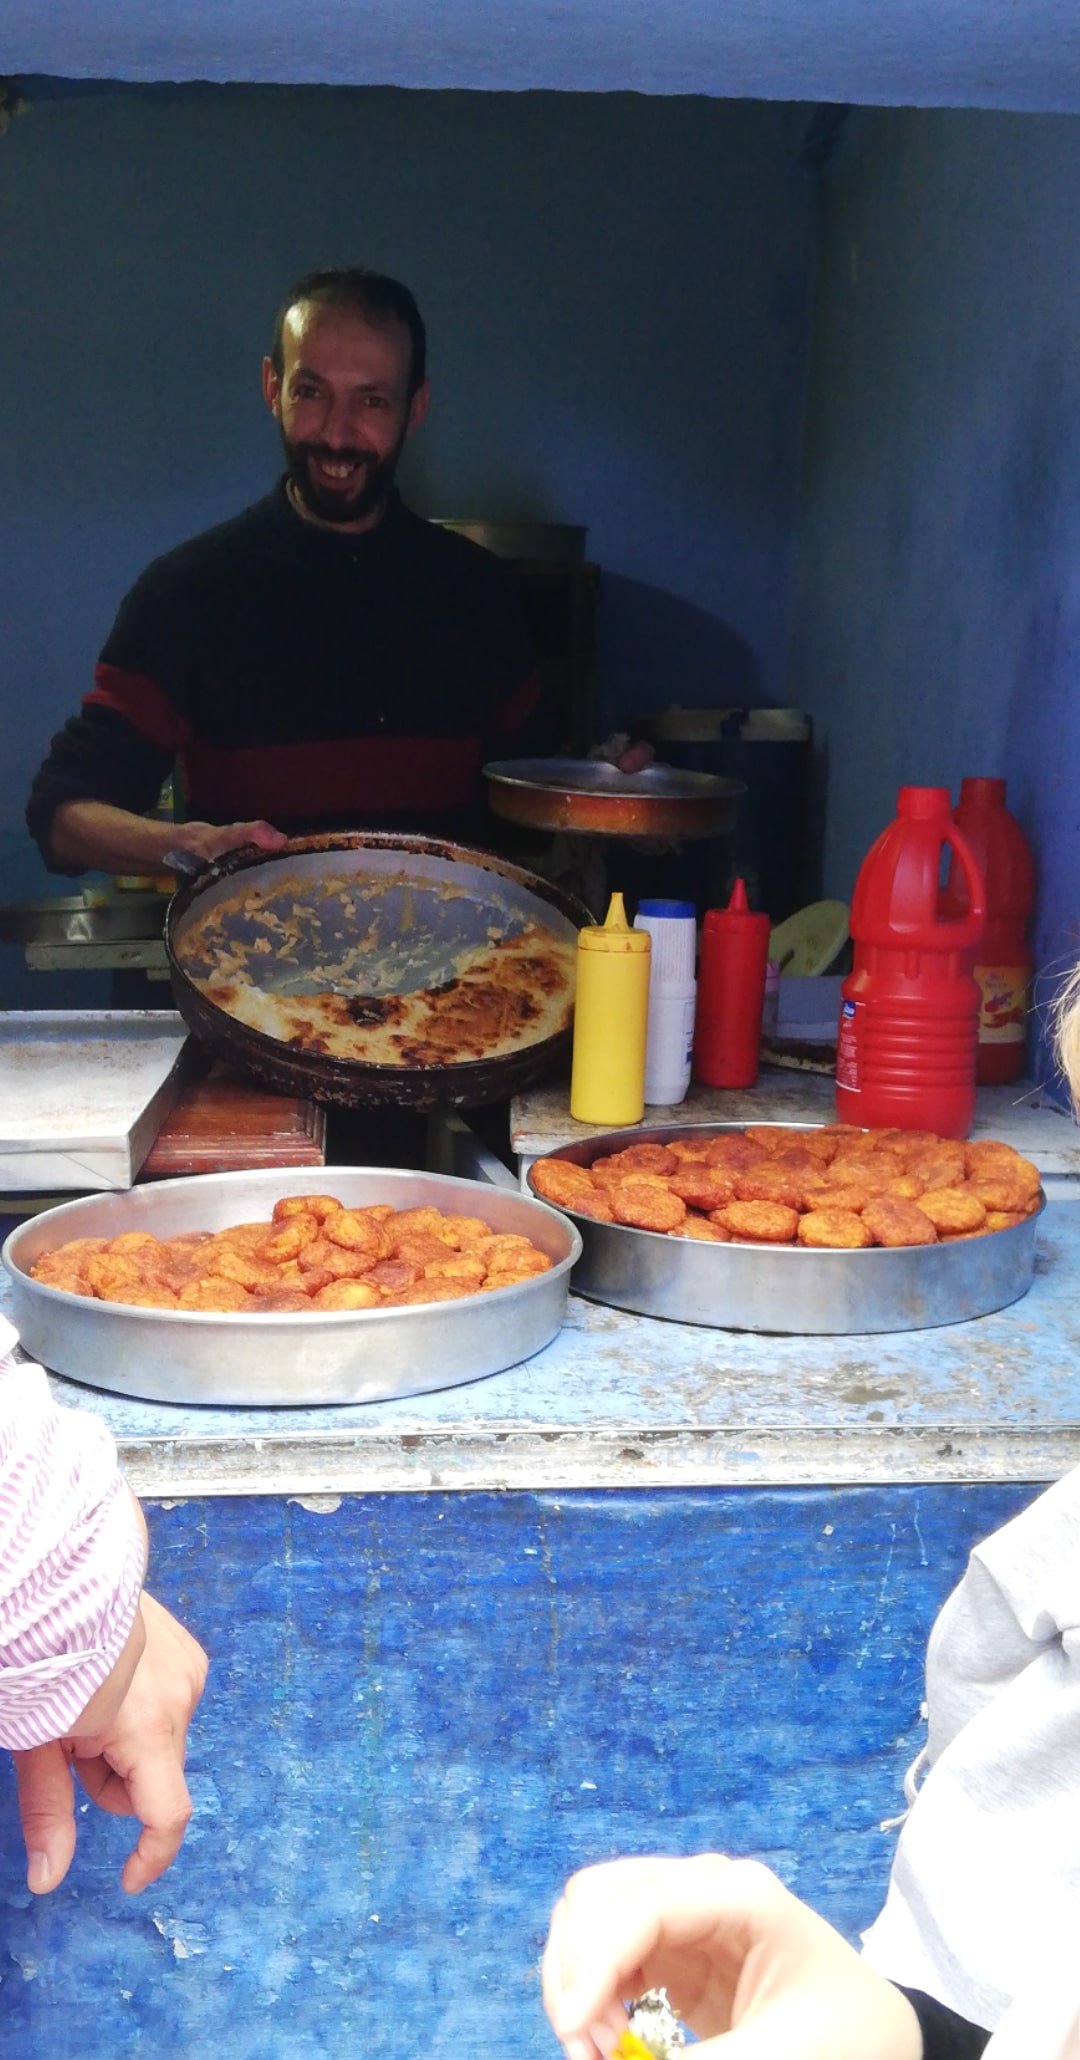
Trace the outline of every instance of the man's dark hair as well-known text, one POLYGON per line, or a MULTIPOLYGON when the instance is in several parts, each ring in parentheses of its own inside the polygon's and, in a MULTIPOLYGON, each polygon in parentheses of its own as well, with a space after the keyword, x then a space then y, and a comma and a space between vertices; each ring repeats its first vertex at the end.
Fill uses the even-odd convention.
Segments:
POLYGON ((410 340, 410 360, 407 395, 410 400, 423 383, 426 372, 426 330, 415 299, 408 287, 390 277, 362 267, 338 267, 309 272, 297 280, 279 307, 273 329, 270 358, 279 379, 284 367, 283 333, 287 314, 301 302, 354 312, 376 327, 394 318, 406 327, 410 340))

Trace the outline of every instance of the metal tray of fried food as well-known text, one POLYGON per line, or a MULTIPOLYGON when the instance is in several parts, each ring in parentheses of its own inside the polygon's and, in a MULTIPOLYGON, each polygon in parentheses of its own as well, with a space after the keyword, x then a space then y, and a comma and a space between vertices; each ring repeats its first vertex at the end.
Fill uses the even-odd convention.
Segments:
POLYGON ((9 1235, 2 1254, 13 1288, 13 1316, 25 1351, 52 1370, 90 1386, 138 1398, 180 1404, 298 1407, 379 1401, 447 1388, 516 1366, 550 1344, 563 1323, 571 1269, 581 1251, 580 1236, 564 1216, 539 1201, 484 1183, 395 1169, 307 1169, 216 1174, 146 1185, 123 1196, 93 1196, 38 1215, 9 1235), (438 1303, 373 1311, 228 1314, 149 1309, 93 1300, 46 1286, 30 1278, 30 1268, 41 1254, 76 1238, 143 1230, 164 1237, 269 1217, 277 1199, 317 1191, 356 1208, 384 1201, 399 1209, 427 1206, 484 1219, 495 1231, 522 1233, 554 1261, 549 1271, 512 1286, 438 1303))
MULTIPOLYGON (((1018 1225, 974 1238, 919 1247, 825 1250, 789 1245, 699 1243, 683 1237, 600 1222, 566 1210, 582 1235, 583 1251, 573 1279, 574 1291, 601 1303, 655 1317, 717 1328, 789 1335, 841 1335, 907 1331, 952 1324, 988 1314, 1020 1300, 1033 1280, 1038 1217, 1046 1203, 1041 1199, 1038 1211, 1018 1225)), ((622 1131, 563 1146, 545 1156, 584 1165, 631 1145, 710 1136, 746 1129, 745 1124, 672 1126, 622 1131)))

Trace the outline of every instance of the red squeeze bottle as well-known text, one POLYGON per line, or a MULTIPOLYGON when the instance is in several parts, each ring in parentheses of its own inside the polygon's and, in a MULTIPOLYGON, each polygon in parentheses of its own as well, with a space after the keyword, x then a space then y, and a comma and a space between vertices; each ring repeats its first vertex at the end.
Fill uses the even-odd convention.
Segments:
POLYGON ((768 915, 750 911, 743 879, 736 879, 728 908, 706 911, 703 924, 693 1050, 693 1076, 698 1081, 711 1087, 738 1088, 754 1086, 758 1073, 762 1015, 771 924, 768 915))
MULTIPOLYGON (((986 882, 987 918, 984 935, 972 954, 970 967, 980 991, 976 1078, 978 1085, 1001 1084, 1016 1080, 1022 1069, 1034 958, 1026 942, 1026 927, 1036 899, 1033 855, 1018 822, 1005 805, 1006 781, 1002 778, 963 778, 954 821, 968 842, 986 882)), ((941 913, 956 920, 967 912, 967 892, 961 869, 953 862, 941 898, 941 913)))
POLYGON ((984 881, 972 852, 952 819, 948 788, 905 787, 900 790, 897 819, 876 839, 859 872, 850 915, 855 967, 843 983, 838 1043, 836 1108, 838 1120, 862 1126, 924 1128, 952 1138, 968 1135, 975 1108, 975 1069, 979 990, 969 970, 970 956, 984 929, 986 904, 984 881), (960 918, 944 918, 938 908, 942 850, 949 847, 965 879, 967 910, 960 918))

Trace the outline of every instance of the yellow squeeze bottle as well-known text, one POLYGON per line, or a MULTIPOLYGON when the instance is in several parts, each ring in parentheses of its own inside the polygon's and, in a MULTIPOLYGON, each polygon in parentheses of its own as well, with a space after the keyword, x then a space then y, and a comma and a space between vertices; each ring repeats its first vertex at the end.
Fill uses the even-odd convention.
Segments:
POLYGON ((640 1122, 644 1111, 644 1082, 650 970, 651 939, 648 932, 628 926, 622 893, 613 893, 603 926, 583 927, 578 938, 570 1114, 576 1120, 615 1127, 640 1122))

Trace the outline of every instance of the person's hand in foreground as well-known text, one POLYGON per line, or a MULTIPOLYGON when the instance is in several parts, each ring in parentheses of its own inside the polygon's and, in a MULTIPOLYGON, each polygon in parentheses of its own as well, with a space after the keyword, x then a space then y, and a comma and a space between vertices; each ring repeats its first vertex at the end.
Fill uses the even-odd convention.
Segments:
POLYGON ((236 849, 252 846, 271 852, 280 849, 287 841, 285 834, 266 821, 261 819, 224 825, 215 825, 194 821, 175 825, 168 836, 170 849, 179 850, 208 863, 236 849))
POLYGON ((143 1590, 131 1635, 112 1672, 88 1703, 73 1733, 66 1739, 13 1753, 28 1868, 27 1883, 32 1892, 45 1894, 63 1881, 76 1847, 74 1767, 90 1800, 109 1813, 137 1816, 143 1828, 122 1872, 122 1887, 130 1894, 138 1893, 165 1872, 179 1850, 193 1810, 183 1772, 187 1729, 205 1684, 208 1659, 194 1638, 143 1590))
POLYGON ((542 1970, 544 2005, 568 2060, 608 2060, 626 2024, 624 2002, 653 1987, 664 1986, 678 2015, 705 2043, 693 2049, 704 2060, 723 2054, 726 2060, 920 2060, 923 2039, 913 2009, 899 1991, 868 1967, 833 1928, 790 1893, 768 1869, 756 1862, 708 1854, 685 1859, 633 1857, 586 1869, 571 1878, 553 1914, 542 1970))

